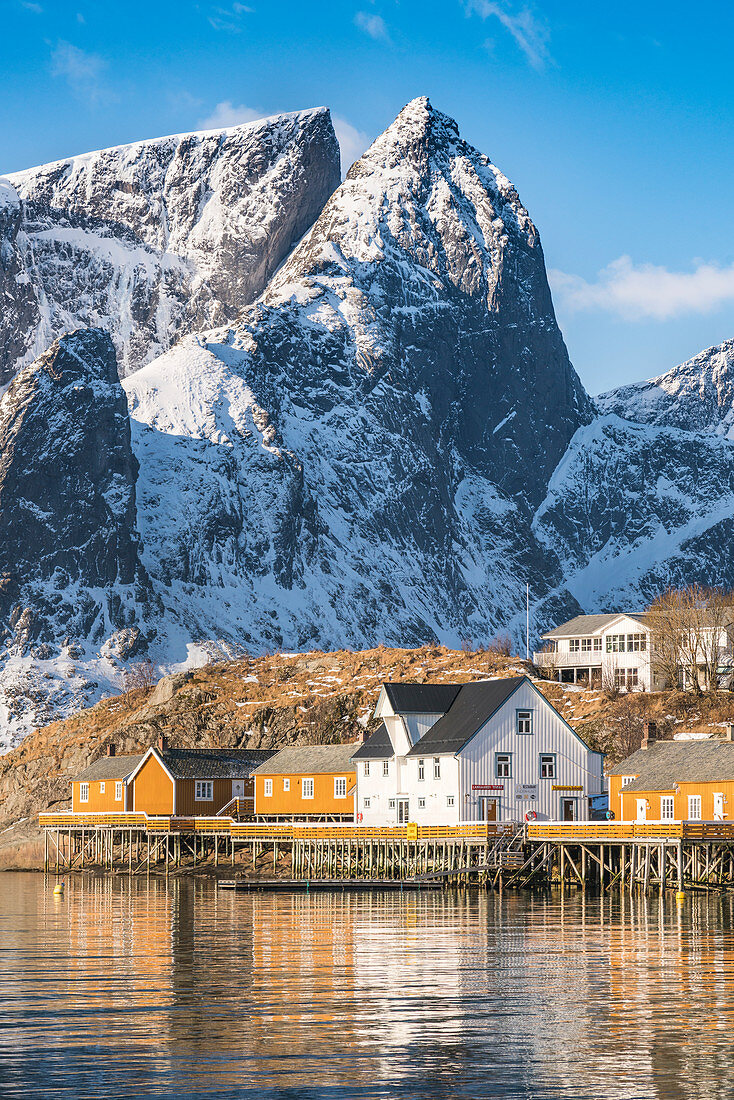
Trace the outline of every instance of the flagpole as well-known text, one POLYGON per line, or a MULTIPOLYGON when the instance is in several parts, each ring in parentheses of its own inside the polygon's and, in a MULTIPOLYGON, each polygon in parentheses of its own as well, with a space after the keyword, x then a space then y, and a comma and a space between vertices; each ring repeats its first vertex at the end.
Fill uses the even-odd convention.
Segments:
POLYGON ((526 661, 529 661, 529 582, 526 582, 526 661))

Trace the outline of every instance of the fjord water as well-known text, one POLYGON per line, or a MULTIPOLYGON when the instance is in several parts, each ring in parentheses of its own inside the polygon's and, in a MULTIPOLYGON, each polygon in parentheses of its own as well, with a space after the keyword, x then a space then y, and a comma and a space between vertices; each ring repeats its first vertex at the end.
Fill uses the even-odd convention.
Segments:
POLYGON ((734 899, 698 896, 680 905, 673 900, 548 894, 338 893, 241 895, 217 890, 209 881, 70 877, 60 899, 42 875, 0 873, 0 1096, 352 1098, 375 1097, 499 1097, 637 1100, 718 1100, 734 1093, 734 899))

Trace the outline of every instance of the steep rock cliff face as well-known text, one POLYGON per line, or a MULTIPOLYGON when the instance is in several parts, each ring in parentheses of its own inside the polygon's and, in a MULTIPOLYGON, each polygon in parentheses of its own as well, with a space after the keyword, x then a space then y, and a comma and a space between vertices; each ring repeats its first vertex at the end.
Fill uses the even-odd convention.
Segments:
MULTIPOLYGON (((11 666, 65 656, 66 680, 74 680, 73 659, 88 650, 99 652, 104 643, 128 653, 140 635, 144 609, 154 598, 138 557, 135 490, 138 465, 132 452, 126 400, 118 379, 114 348, 108 335, 97 330, 82 330, 60 338, 42 357, 19 372, 0 402, 0 656, 5 662, 0 687, 11 693, 2 700, 12 711, 14 674, 4 677, 11 666)), ((43 696, 41 676, 33 674, 31 678, 43 696)))
POLYGON ((734 340, 729 340, 720 345, 706 349, 693 358, 654 379, 613 390, 596 398, 602 412, 613 413, 635 422, 679 428, 690 431, 711 432, 734 440, 734 340))
POLYGON ((411 102, 351 170, 301 244, 233 328, 189 338, 125 382, 134 422, 134 446, 141 464, 139 516, 147 569, 166 589, 172 611, 203 632, 260 647, 444 640, 492 636, 522 613, 526 577, 538 599, 563 580, 555 557, 540 552, 529 528, 534 508, 545 496, 548 478, 576 429, 594 413, 571 365, 553 313, 537 231, 509 181, 483 156, 460 139, 455 123, 422 99, 411 102))
POLYGON ((243 126, 145 141, 80 156, 8 176, 0 196, 0 287, 5 305, 0 316, 0 384, 7 381, 21 364, 41 353, 59 333, 85 325, 107 328, 118 351, 121 374, 128 374, 168 348, 182 332, 230 321, 262 292, 270 276, 317 216, 339 180, 339 150, 328 111, 324 108, 266 119, 243 126))

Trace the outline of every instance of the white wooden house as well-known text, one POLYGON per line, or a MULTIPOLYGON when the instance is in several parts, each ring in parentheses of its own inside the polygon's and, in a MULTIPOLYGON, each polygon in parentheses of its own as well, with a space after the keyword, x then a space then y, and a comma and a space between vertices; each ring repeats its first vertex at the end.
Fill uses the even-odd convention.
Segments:
POLYGON ((590 799, 603 793, 603 755, 590 749, 526 676, 455 685, 384 684, 374 713, 383 723, 353 756, 357 777, 357 821, 376 826, 412 821, 418 824, 453 824, 463 821, 521 821, 529 811, 542 820, 588 820, 590 799))

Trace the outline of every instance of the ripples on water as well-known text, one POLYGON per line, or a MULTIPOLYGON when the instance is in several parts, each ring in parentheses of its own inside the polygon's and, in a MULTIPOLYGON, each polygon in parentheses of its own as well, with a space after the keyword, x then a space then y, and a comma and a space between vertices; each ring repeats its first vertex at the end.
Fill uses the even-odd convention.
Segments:
POLYGON ((674 901, 550 894, 391 894, 235 895, 202 882, 69 877, 62 900, 40 874, 0 874, 0 1096, 285 1098, 458 1097, 568 1098, 572 1100, 717 1100, 734 1096, 733 898, 696 897, 679 906, 674 901))

